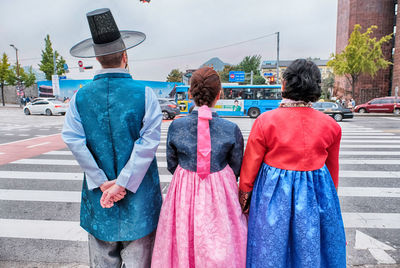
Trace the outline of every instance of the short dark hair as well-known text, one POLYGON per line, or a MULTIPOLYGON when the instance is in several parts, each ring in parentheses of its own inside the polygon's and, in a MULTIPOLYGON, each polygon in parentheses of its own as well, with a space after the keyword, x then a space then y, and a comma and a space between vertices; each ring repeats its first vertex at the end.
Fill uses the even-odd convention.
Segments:
POLYGON ((120 67, 122 60, 123 55, 125 51, 121 52, 119 52, 107 55, 101 56, 96 57, 98 61, 99 61, 103 68, 116 68, 120 67))
POLYGON ((283 78, 286 82, 284 91, 282 93, 282 97, 297 101, 314 102, 318 100, 321 95, 321 74, 319 69, 315 63, 309 60, 301 59, 297 59, 285 70, 283 74, 283 78))
POLYGON ((199 106, 205 105, 210 106, 216 98, 218 94, 222 88, 220 78, 216 71, 209 67, 203 67, 194 72, 191 78, 190 89, 190 93, 193 98, 196 105, 199 106))

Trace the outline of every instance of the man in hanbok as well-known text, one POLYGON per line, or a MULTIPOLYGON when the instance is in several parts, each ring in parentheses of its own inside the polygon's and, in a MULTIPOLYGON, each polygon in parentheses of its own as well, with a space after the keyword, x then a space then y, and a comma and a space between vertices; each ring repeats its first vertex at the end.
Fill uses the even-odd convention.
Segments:
POLYGON ((102 67, 96 74, 93 80, 78 91, 71 100, 62 133, 63 139, 76 158, 84 172, 81 207, 80 225, 88 232, 90 267, 150 267, 154 238, 162 202, 158 171, 155 155, 159 143, 162 117, 157 98, 151 89, 134 80, 126 69, 128 63, 126 50, 144 42, 145 34, 137 31, 119 31, 112 15, 109 9, 98 9, 87 14, 92 37, 81 42, 71 48, 70 54, 77 57, 96 57, 102 67))

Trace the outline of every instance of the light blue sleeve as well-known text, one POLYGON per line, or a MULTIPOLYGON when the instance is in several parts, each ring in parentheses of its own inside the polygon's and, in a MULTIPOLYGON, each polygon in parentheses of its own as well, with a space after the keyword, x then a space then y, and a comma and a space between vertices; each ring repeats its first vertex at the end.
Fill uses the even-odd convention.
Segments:
POLYGON ((62 137, 64 141, 67 145, 75 157, 83 171, 85 172, 88 189, 92 190, 99 187, 108 180, 103 170, 99 168, 93 156, 89 150, 86 145, 86 138, 84 130, 82 125, 80 116, 76 108, 75 98, 76 94, 75 94, 69 103, 69 108, 66 114, 63 128, 62 133, 62 137))
POLYGON ((140 131, 140 137, 135 143, 129 160, 118 176, 116 184, 124 187, 130 191, 135 193, 139 187, 149 167, 155 156, 156 151, 160 142, 162 117, 161 110, 158 100, 152 89, 146 86, 145 97, 145 115, 143 119, 143 125, 140 131))

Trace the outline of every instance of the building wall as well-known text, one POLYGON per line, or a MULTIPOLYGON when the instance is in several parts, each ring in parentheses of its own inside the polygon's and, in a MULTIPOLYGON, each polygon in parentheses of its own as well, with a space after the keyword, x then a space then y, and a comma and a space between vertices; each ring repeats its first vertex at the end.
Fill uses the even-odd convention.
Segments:
MULTIPOLYGON (((393 70, 392 89, 392 95, 396 94, 395 93, 395 87, 398 86, 400 91, 400 15, 398 10, 397 20, 396 25, 397 25, 396 29, 395 50, 393 61, 394 61, 393 70)), ((399 93, 400 96, 400 92, 399 93)))
MULTIPOLYGON (((372 25, 377 25, 378 29, 374 31, 373 36, 378 39, 386 35, 393 33, 393 29, 395 12, 395 0, 338 0, 338 11, 336 53, 341 53, 346 46, 350 35, 354 28, 354 24, 360 24, 363 32, 372 25)), ((374 97, 383 96, 387 96, 390 91, 390 68, 378 72, 376 76, 372 77, 365 75, 360 76, 355 92, 354 97, 357 103, 364 102, 374 97)), ((336 86, 339 91, 351 92, 351 88, 345 77, 337 77, 336 82, 336 86)), ((383 46, 382 50, 385 57, 388 61, 392 59, 392 41, 383 46)))
MULTIPOLYGON (((5 103, 16 104, 18 100, 16 88, 15 86, 6 86, 5 85, 4 90, 5 103)), ((35 84, 28 88, 25 88, 24 93, 25 91, 25 95, 30 97, 32 96, 37 97, 38 95, 38 91, 37 84, 35 84)), ((0 93, 0 103, 1 101, 1 91, 0 93)))

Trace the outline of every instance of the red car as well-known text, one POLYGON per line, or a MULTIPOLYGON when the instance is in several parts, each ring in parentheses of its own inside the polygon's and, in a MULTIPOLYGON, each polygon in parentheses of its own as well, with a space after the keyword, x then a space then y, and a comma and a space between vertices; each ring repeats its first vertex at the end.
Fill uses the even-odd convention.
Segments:
POLYGON ((365 104, 357 105, 354 110, 355 112, 364 113, 370 112, 373 113, 394 113, 398 115, 400 114, 400 99, 398 96, 397 100, 397 103, 395 103, 395 97, 384 97, 382 98, 377 98, 373 99, 365 104))

